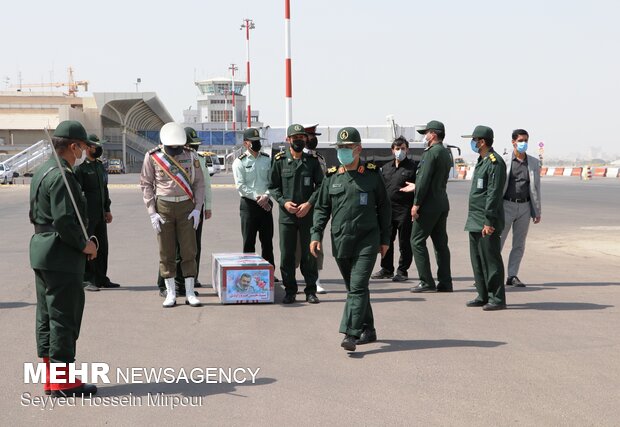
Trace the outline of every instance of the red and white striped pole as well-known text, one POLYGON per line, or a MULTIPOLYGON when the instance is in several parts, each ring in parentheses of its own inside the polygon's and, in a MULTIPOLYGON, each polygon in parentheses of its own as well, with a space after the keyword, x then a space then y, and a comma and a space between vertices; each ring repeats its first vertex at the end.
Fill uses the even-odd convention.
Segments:
POLYGON ((286 126, 290 126, 292 123, 292 87, 291 64, 292 66, 291 57, 290 32, 290 0, 285 0, 285 62, 286 82, 285 95, 286 117, 286 126))
POLYGON ((230 71, 231 69, 232 77, 232 100, 233 118, 233 122, 232 130, 236 132, 236 114, 235 93, 235 82, 234 80, 235 72, 238 68, 236 66, 233 62, 229 68, 230 71))
POLYGON ((247 95, 247 128, 251 127, 251 99, 250 82, 251 84, 250 75, 250 30, 255 28, 253 20, 246 18, 241 26, 241 29, 246 28, 246 56, 247 60, 246 65, 246 73, 247 95))

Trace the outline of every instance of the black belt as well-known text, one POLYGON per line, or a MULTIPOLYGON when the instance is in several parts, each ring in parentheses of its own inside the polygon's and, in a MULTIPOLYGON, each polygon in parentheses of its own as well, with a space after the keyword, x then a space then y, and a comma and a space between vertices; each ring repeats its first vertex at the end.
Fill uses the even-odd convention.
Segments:
POLYGON ((34 230, 35 234, 38 234, 46 232, 54 232, 56 231, 55 227, 51 224, 34 224, 34 230))
POLYGON ((516 203, 525 203, 530 202, 530 198, 523 199, 515 198, 517 199, 508 198, 504 198, 504 200, 505 200, 516 203))

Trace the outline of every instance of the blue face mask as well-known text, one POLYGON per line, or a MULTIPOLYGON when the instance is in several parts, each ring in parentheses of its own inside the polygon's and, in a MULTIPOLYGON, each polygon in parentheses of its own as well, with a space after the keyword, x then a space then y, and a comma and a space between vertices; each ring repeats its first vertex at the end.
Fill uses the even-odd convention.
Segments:
POLYGON ((523 153, 527 151, 528 146, 528 142, 518 142, 517 145, 517 150, 519 153, 523 153))
POLYGON ((477 147, 477 143, 476 141, 472 139, 471 142, 471 146, 472 150, 476 153, 479 153, 479 148, 477 147))
POLYGON ((345 166, 351 164, 354 160, 353 149, 339 148, 337 150, 337 156, 340 163, 345 166))

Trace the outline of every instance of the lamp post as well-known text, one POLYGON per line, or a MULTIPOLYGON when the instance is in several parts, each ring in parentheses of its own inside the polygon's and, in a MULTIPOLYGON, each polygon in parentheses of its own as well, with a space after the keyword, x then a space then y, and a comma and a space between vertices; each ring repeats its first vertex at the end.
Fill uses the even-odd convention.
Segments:
POLYGON ((233 131, 236 131, 236 114, 235 93, 235 84, 234 80, 235 72, 238 68, 233 62, 229 68, 231 71, 232 93, 232 98, 233 120, 233 125, 232 127, 233 131))
POLYGON ((285 74, 286 74, 285 91, 286 124, 286 126, 292 125, 292 83, 291 70, 292 66, 290 38, 290 0, 285 0, 285 74))
POLYGON ((250 85, 251 81, 250 76, 250 31, 256 27, 252 19, 244 19, 240 29, 244 29, 245 27, 246 33, 246 74, 247 96, 247 128, 251 127, 251 96, 250 85))
POLYGON ((137 78, 135 83, 136 87, 136 92, 139 92, 139 85, 141 82, 141 78, 137 78))

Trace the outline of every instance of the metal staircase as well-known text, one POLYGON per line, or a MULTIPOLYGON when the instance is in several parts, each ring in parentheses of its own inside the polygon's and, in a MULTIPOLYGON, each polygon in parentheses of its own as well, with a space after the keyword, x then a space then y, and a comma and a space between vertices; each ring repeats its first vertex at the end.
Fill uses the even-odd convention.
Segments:
POLYGON ((51 149, 47 140, 41 140, 6 160, 2 163, 12 171, 17 173, 21 176, 27 176, 33 173, 34 169, 46 161, 51 153, 51 149))

